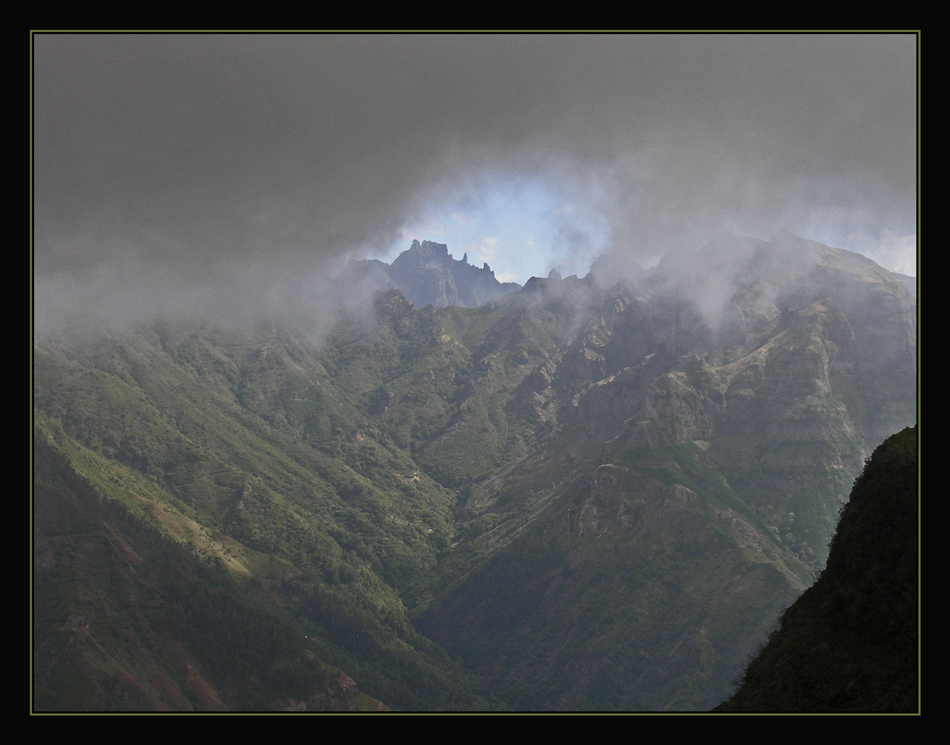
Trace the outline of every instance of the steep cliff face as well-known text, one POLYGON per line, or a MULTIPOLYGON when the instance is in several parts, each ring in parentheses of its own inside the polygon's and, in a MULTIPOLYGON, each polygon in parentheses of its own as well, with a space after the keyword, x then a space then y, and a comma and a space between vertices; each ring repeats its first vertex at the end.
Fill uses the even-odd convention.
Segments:
MULTIPOLYGON (((689 261, 684 268, 668 266, 636 287, 616 288, 613 306, 590 324, 592 331, 566 355, 596 357, 607 376, 576 397, 574 411, 590 433, 617 428, 615 448, 639 449, 702 440, 737 490, 803 560, 821 565, 834 520, 865 455, 890 431, 915 420, 916 304, 900 282, 864 257, 785 236, 769 242, 745 241, 728 253, 728 272, 720 265, 719 282, 732 293, 693 304, 691 296, 703 291, 689 261), (787 266, 781 262, 786 253, 795 259, 787 266)), ((560 387, 577 386, 575 375, 560 387)), ((564 420, 572 414, 562 406, 564 420)))

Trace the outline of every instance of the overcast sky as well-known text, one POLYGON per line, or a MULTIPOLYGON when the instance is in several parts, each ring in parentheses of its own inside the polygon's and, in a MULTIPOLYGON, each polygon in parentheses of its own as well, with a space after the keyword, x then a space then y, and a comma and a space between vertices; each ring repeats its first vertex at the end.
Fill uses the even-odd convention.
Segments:
POLYGON ((767 238, 779 229, 865 254, 894 270, 915 275, 917 36, 913 35, 98 35, 34 34, 34 289, 38 319, 64 315, 135 319, 173 310, 236 314, 317 302, 322 282, 347 256, 390 258, 414 238, 446 241, 455 257, 488 262, 501 278, 523 281, 552 267, 583 275, 599 251, 609 251, 619 264, 632 260, 649 263, 669 248, 697 245, 724 231, 767 238))

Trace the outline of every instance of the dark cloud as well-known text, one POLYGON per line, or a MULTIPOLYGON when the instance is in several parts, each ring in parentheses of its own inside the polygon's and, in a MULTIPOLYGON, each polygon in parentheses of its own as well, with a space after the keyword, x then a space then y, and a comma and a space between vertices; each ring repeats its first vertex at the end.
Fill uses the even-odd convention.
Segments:
POLYGON ((100 35, 36 34, 34 40, 35 287, 37 305, 92 314, 145 315, 175 308, 206 310, 279 306, 283 297, 307 297, 307 287, 349 252, 387 246, 404 223, 445 192, 481 188, 488 177, 539 177, 598 194, 585 205, 606 215, 613 229, 614 249, 639 255, 726 228, 757 232, 813 224, 816 214, 833 214, 856 230, 914 233, 916 173, 916 35, 100 35))

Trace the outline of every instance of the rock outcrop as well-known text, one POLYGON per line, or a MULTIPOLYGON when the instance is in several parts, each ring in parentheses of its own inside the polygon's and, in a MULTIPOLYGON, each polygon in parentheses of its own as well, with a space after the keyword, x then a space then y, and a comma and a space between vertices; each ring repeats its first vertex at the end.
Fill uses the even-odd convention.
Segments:
POLYGON ((466 253, 461 261, 456 260, 449 254, 447 245, 426 241, 414 240, 410 248, 399 255, 391 265, 375 260, 351 262, 339 279, 340 283, 349 286, 356 284, 376 290, 386 290, 394 286, 419 308, 429 305, 437 307, 457 306, 478 307, 520 289, 518 283, 500 283, 486 262, 481 269, 468 263, 466 253))

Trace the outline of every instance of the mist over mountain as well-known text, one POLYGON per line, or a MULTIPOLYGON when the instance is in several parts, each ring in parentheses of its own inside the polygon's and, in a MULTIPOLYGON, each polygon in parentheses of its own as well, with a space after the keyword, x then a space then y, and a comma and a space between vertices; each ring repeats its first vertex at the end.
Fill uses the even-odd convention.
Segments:
POLYGON ((781 615, 824 568, 837 517, 866 458, 888 435, 916 422, 916 301, 900 278, 862 256, 781 233, 768 240, 724 236, 697 250, 671 253, 654 269, 613 284, 599 276, 531 278, 520 291, 496 282, 490 270, 452 259, 445 245, 417 241, 390 266, 369 261, 348 266, 345 286, 379 287, 369 305, 335 315, 320 343, 290 322, 228 327, 177 316, 79 342, 62 333, 38 336, 34 345, 34 707, 38 710, 376 710, 706 711, 730 695, 732 681, 781 615))
POLYGON ((347 260, 382 256, 400 241, 426 237, 449 244, 460 255, 478 256, 478 242, 497 237, 498 254, 485 258, 494 269, 523 276, 582 273, 597 258, 612 286, 634 262, 650 267, 668 252, 699 245, 720 231, 767 237, 781 229, 832 245, 859 250, 891 269, 912 275, 916 245, 918 38, 917 33, 595 34, 117 34, 34 32, 32 38, 33 286, 36 324, 119 329, 177 314, 238 326, 278 317, 293 325, 326 313, 335 277, 347 260), (543 256, 532 270, 514 270, 514 256, 543 256), (469 221, 482 222, 464 244, 452 230, 469 221), (478 210, 498 203, 487 217, 478 210))

